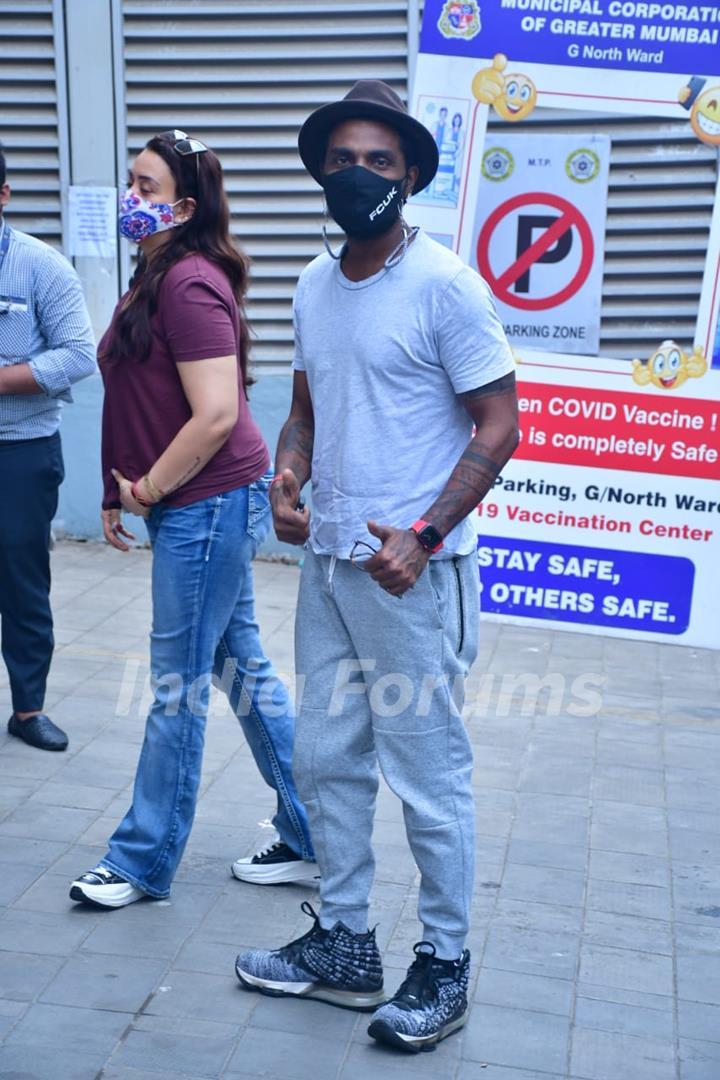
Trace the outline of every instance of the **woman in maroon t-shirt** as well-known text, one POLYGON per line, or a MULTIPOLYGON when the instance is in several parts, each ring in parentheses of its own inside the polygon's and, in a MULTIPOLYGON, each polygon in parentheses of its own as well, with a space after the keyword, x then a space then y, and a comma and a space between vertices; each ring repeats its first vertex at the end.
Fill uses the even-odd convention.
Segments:
POLYGON ((99 346, 99 359, 105 387, 102 442, 104 493, 102 514, 105 539, 121 552, 129 550, 121 510, 144 517, 153 547, 151 665, 154 696, 136 776, 132 805, 110 840, 108 853, 95 868, 72 883, 71 899, 116 908, 145 896, 167 897, 192 826, 200 777, 209 688, 214 673, 228 695, 265 781, 277 791, 276 841, 255 855, 233 863, 235 877, 259 883, 310 880, 317 875, 306 820, 291 774, 294 719, 286 691, 263 652, 254 615, 251 560, 269 529, 269 454, 249 411, 246 392, 248 333, 242 310, 248 262, 232 243, 221 164, 209 147, 177 130, 153 137, 135 160, 120 206, 120 231, 141 246, 138 268, 99 346))

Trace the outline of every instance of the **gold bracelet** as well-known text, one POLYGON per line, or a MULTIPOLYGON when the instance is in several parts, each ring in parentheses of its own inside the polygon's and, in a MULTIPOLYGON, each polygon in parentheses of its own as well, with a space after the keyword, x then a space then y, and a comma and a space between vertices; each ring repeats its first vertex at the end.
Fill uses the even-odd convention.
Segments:
POLYGON ((148 491, 155 502, 160 502, 164 497, 166 493, 161 490, 152 480, 148 472, 143 478, 148 491))

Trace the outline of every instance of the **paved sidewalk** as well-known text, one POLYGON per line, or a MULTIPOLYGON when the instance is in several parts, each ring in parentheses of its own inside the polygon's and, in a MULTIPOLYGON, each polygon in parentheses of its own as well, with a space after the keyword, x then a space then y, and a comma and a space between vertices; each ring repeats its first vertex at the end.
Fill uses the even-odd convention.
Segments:
MULTIPOLYGON (((100 545, 62 543, 54 553, 57 647, 47 708, 72 738, 67 754, 44 754, 0 733, 0 1078, 20 1080, 243 1080, 388 1080, 429 1077, 439 1080, 719 1080, 720 1070, 720 653, 485 624, 467 718, 476 752, 478 869, 473 932, 473 1006, 467 1028, 433 1053, 410 1057, 378 1048, 366 1036, 367 1017, 308 1002, 269 999, 240 990, 233 973, 233 958, 241 946, 278 946, 309 927, 299 904, 314 893, 299 887, 262 888, 240 884, 229 877, 229 862, 267 837, 271 801, 231 715, 218 701, 208 726, 203 791, 192 836, 170 902, 142 902, 116 912, 100 912, 73 906, 66 895, 71 877, 93 865, 126 806, 143 728, 149 553, 140 549, 123 556, 100 545)), ((376 820, 378 868, 373 911, 391 989, 400 979, 419 933, 415 915, 417 878, 405 841, 398 801, 383 787, 376 820)), ((260 620, 267 649, 282 673, 290 673, 297 568, 262 562, 256 572, 260 620)), ((10 714, 4 668, 0 704, 10 714)))

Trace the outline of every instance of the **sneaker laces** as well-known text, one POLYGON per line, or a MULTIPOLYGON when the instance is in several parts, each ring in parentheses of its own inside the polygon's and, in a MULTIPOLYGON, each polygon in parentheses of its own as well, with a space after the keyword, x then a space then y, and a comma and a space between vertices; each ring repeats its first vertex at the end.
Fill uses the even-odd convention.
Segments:
POLYGON ((97 875, 108 879, 114 876, 116 876, 106 868, 102 866, 98 866, 91 871, 92 873, 97 875))
POLYGON ((313 925, 305 934, 278 950, 285 960, 296 962, 301 960, 305 945, 312 939, 317 938, 322 941, 327 935, 328 931, 321 927, 317 913, 308 901, 304 901, 301 905, 301 910, 314 920, 313 925))
POLYGON ((436 951, 431 942, 421 941, 414 946, 416 958, 410 967, 407 976, 392 999, 392 1004, 408 1011, 430 1003, 436 996, 436 986, 437 972, 434 968, 436 951))
POLYGON ((251 860, 259 860, 274 852, 282 846, 283 846, 283 842, 279 840, 271 841, 253 855, 251 860))

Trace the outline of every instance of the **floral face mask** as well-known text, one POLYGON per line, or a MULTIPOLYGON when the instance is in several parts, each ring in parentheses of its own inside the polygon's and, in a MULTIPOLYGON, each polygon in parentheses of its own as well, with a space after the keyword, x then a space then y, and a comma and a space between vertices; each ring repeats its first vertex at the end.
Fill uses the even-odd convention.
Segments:
POLYGON ((122 235, 131 241, 138 242, 153 234, 171 229, 181 224, 174 219, 173 208, 180 200, 173 204, 152 202, 144 199, 129 189, 120 195, 119 204, 119 229, 122 235))

